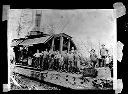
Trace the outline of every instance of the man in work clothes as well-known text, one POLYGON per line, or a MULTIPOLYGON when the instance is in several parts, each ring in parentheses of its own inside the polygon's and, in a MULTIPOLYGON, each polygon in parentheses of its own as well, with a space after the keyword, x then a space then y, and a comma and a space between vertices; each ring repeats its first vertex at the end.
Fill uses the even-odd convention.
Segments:
POLYGON ((74 62, 74 56, 72 52, 71 51, 68 55, 68 61, 69 65, 68 63, 69 67, 68 65, 69 72, 73 72, 74 62))
POLYGON ((57 70, 57 61, 56 54, 57 56, 57 51, 54 51, 54 70, 57 70))
POLYGON ((75 58, 76 50, 75 52, 74 47, 72 47, 71 54, 73 55, 72 66, 72 71, 75 72, 76 67, 75 64, 76 66, 75 58))
POLYGON ((93 48, 90 52, 90 58, 92 63, 93 61, 93 68, 94 68, 97 62, 97 58, 98 59, 94 49, 93 48))
POLYGON ((108 52, 108 50, 106 49, 104 44, 100 45, 103 47, 100 49, 100 53, 102 61, 101 63, 101 67, 104 67, 105 65, 105 60, 107 56, 108 52))
POLYGON ((59 64, 60 66, 60 61, 61 55, 58 50, 56 56, 55 54, 56 64, 56 65, 58 72, 60 68, 59 64))
POLYGON ((78 71, 77 64, 77 63, 79 59, 79 57, 77 51, 75 51, 74 54, 74 66, 75 72, 78 71))
POLYGON ((77 62, 77 66, 78 72, 80 72, 81 66, 81 57, 80 59, 81 56, 79 52, 77 52, 78 58, 77 62))
POLYGON ((66 51, 62 51, 61 55, 61 59, 62 63, 60 64, 62 64, 62 68, 61 68, 64 72, 65 70, 65 65, 66 55, 66 51))
POLYGON ((43 63, 44 67, 43 65, 44 70, 47 70, 48 66, 48 53, 47 48, 43 53, 43 63))
POLYGON ((54 53, 52 52, 50 52, 49 57, 49 68, 47 69, 52 69, 53 70, 54 58, 54 53))
POLYGON ((44 51, 42 51, 41 54, 42 54, 41 57, 41 64, 40 62, 41 69, 44 69, 44 57, 43 59, 44 55, 44 51))
POLYGON ((33 56, 37 59, 36 60, 35 64, 36 62, 35 66, 36 65, 35 67, 40 68, 40 56, 43 54, 39 53, 39 50, 37 48, 37 54, 36 52, 33 56))
POLYGON ((63 71, 64 60, 64 56, 63 58, 62 54, 59 60, 59 63, 60 71, 63 71))
POLYGON ((63 55, 62 53, 63 59, 63 63, 64 61, 63 67, 65 72, 66 71, 67 73, 68 63, 67 51, 64 51, 63 55))

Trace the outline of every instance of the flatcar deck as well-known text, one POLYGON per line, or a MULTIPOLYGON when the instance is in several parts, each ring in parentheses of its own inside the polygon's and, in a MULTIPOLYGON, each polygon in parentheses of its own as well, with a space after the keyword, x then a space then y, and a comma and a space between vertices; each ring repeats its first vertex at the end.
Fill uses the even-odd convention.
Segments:
POLYGON ((52 71, 46 70, 47 71, 42 71, 38 69, 26 66, 22 66, 18 65, 19 66, 15 66, 14 72, 17 73, 30 77, 31 77, 41 80, 52 83, 58 85, 65 87, 67 87, 73 89, 86 89, 84 88, 88 89, 92 89, 94 87, 90 84, 92 83, 88 81, 84 82, 86 80, 81 79, 82 75, 83 74, 74 74, 63 72, 52 71))

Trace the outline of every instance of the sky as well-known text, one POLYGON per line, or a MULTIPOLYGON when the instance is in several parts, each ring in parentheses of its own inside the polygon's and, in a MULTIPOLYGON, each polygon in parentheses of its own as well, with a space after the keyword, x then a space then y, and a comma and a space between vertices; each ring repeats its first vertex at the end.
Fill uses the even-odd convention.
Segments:
POLYGON ((107 9, 90 9, 86 10, 80 9, 82 10, 69 10, 65 11, 59 10, 47 10, 43 11, 42 18, 42 25, 44 25, 48 23, 52 24, 53 23, 55 27, 55 32, 58 33, 63 32, 67 34, 68 34, 74 38, 78 40, 82 40, 83 41, 88 40, 93 42, 98 40, 108 42, 113 39, 114 36, 115 38, 115 33, 116 21, 114 17, 113 16, 113 10, 107 9))

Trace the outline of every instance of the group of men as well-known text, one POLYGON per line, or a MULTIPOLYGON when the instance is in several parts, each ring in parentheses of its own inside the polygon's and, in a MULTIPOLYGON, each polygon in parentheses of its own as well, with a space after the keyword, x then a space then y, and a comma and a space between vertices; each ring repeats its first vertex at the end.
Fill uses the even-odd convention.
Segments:
POLYGON ((103 47, 100 49, 100 57, 99 59, 97 54, 96 54, 94 49, 93 48, 90 52, 90 58, 93 63, 94 68, 96 64, 100 67, 105 67, 109 65, 109 64, 112 60, 112 55, 110 55, 108 49, 104 47, 106 46, 104 44, 100 45, 103 47))
MULTIPOLYGON (((71 51, 67 52, 68 51, 64 51, 61 53, 58 51, 49 51, 46 49, 45 51, 39 52, 39 50, 37 50, 37 52, 32 56, 36 57, 34 58, 34 62, 33 62, 29 63, 30 66, 31 64, 32 63, 33 66, 39 68, 43 70, 54 70, 59 71, 74 72, 79 72, 81 68, 81 64, 84 63, 89 63, 85 61, 84 61, 82 57, 80 56, 79 52, 72 47, 71 51)), ((93 48, 90 52, 90 61, 88 61, 92 63, 92 67, 95 68, 96 65, 99 65, 99 67, 103 67, 107 65, 109 63, 110 59, 110 57, 108 53, 108 49, 105 48, 105 45, 100 45, 103 47, 100 50, 100 56, 101 56, 99 59, 97 54, 96 54, 94 49, 93 48), (109 59, 109 61, 106 60, 109 59)))
POLYGON ((73 47, 72 46, 72 50, 68 53, 66 50, 61 53, 58 51, 49 51, 46 49, 45 51, 39 52, 39 50, 37 50, 37 52, 32 56, 36 57, 34 59, 33 66, 39 68, 43 69, 44 70, 52 70, 63 71, 74 72, 78 70, 77 65, 81 65, 79 64, 77 64, 79 60, 78 61, 79 57, 80 56, 78 56, 76 51, 75 51, 73 47))

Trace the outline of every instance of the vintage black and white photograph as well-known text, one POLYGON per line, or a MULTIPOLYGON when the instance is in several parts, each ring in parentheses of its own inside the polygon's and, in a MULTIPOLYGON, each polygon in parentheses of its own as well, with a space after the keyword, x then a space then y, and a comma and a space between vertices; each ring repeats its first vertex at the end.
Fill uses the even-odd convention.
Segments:
POLYGON ((66 10, 56 9, 10 9, 8 16, 8 32, 9 66, 9 78, 10 90, 61 90, 64 88, 76 90, 113 90, 113 83, 116 77, 114 73, 116 70, 116 49, 115 51, 117 41, 116 21, 113 9, 76 9, 72 10, 70 9, 66 10))

